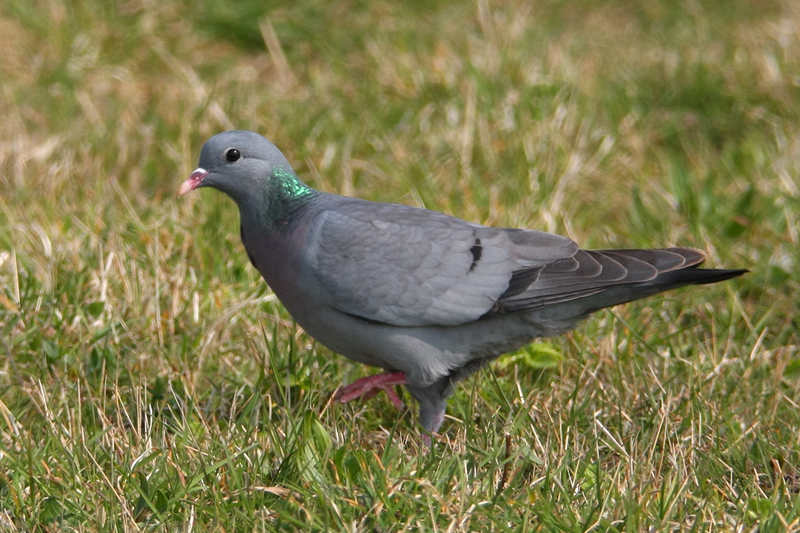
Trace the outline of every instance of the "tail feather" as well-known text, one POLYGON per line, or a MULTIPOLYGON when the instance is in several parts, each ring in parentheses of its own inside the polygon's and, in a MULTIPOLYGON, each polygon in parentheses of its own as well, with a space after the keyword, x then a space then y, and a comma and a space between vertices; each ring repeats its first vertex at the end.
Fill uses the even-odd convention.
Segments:
POLYGON ((567 260, 577 264, 566 269, 556 262, 541 268, 533 276, 524 271, 517 274, 518 282, 499 299, 497 308, 486 317, 507 312, 522 312, 532 316, 559 318, 580 318, 600 309, 628 302, 687 285, 715 283, 739 276, 749 271, 745 269, 698 269, 705 259, 705 253, 688 247, 644 250, 611 250, 579 251, 567 260))

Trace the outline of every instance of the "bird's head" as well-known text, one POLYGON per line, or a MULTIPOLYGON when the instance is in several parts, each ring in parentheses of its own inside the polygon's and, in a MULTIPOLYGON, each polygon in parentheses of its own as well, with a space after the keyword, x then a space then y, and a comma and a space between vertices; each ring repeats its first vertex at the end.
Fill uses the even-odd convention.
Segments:
POLYGON ((220 133, 209 139, 202 148, 198 168, 193 171, 188 179, 182 183, 177 194, 182 196, 194 189, 202 187, 211 187, 225 193, 240 205, 267 188, 273 180, 295 180, 299 182, 284 155, 270 141, 258 134, 250 131, 237 130, 220 133))

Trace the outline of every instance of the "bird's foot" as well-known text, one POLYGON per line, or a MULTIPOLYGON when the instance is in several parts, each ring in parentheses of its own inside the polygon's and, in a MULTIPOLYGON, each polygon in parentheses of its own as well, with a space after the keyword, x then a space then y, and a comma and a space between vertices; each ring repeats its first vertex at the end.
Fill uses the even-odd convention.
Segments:
POLYGON ((393 388, 394 386, 406 384, 406 378, 404 372, 390 372, 382 374, 361 378, 350 384, 340 389, 336 395, 336 400, 341 403, 344 403, 357 398, 367 399, 371 398, 377 394, 382 390, 386 392, 390 400, 395 407, 399 409, 404 409, 405 405, 400 399, 393 388))

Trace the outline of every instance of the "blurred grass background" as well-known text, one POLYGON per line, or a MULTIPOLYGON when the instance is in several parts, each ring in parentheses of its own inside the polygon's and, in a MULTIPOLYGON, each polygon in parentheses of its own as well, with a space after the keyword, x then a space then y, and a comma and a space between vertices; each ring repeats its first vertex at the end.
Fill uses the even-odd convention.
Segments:
POLYGON ((799 528, 800 444, 798 317, 800 175, 800 5, 788 0, 629 1, 303 1, 5 0, 0 6, 0 426, 0 530, 5 531, 688 531, 785 531, 799 528), (438 441, 430 452, 423 447, 413 413, 398 413, 380 396, 360 406, 330 404, 336 386, 372 372, 332 354, 298 330, 248 263, 238 236, 238 213, 227 197, 205 191, 176 201, 176 188, 194 167, 205 139, 232 127, 259 131, 281 147, 303 180, 321 190, 428 207, 481 223, 561 232, 589 248, 693 246, 709 251, 711 266, 751 268, 751 273, 730 283, 681 291, 600 313, 573 333, 512 354, 459 386, 438 441))

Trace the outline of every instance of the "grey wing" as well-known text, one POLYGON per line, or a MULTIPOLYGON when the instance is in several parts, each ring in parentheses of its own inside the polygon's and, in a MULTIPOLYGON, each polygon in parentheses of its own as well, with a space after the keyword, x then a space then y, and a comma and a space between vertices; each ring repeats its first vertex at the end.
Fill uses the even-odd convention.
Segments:
POLYGON ((541 232, 490 228, 473 224, 442 214, 406 206, 353 201, 344 208, 324 211, 317 215, 309 240, 307 260, 321 286, 336 309, 368 320, 400 326, 458 325, 476 320, 495 309, 499 298, 508 291, 516 272, 541 268, 555 261, 571 257, 578 249, 574 242, 564 237, 541 232))
POLYGON ((574 256, 551 263, 539 269, 516 272, 508 290, 499 299, 495 313, 528 311, 592 296, 615 286, 643 284, 642 296, 637 296, 635 291, 613 303, 603 303, 603 307, 654 293, 647 284, 665 273, 696 266, 705 261, 705 255, 697 250, 684 248, 641 250, 579 250, 574 256))

